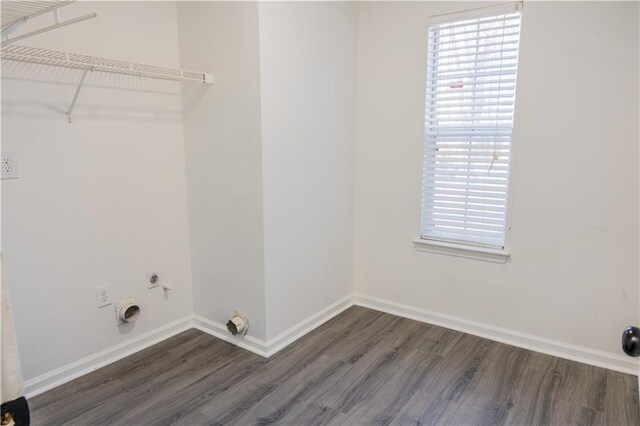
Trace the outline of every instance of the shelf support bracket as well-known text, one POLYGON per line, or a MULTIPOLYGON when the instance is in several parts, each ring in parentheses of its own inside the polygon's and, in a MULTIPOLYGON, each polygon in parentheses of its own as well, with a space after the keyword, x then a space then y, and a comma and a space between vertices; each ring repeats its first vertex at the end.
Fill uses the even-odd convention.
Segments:
POLYGON ((3 42, 9 39, 9 35, 19 28, 26 22, 26 18, 22 18, 22 19, 17 20, 8 26, 8 27, 1 31, 0 36, 1 34, 1 39, 3 42))
POLYGON ((77 87, 73 98, 70 107, 66 113, 69 124, 70 123, 72 122, 72 114, 80 92, 85 80, 87 73, 92 69, 89 67, 84 67, 83 72, 77 87))

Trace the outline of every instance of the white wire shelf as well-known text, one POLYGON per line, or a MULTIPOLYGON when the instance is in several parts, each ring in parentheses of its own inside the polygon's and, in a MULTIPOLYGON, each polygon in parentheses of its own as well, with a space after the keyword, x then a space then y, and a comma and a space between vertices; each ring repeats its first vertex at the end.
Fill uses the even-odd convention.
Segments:
POLYGON ((102 72, 130 75, 176 81, 186 80, 209 84, 213 84, 213 74, 197 71, 170 68, 119 60, 68 52, 45 49, 13 44, 9 44, 1 47, 0 57, 3 61, 8 60, 26 62, 46 65, 102 72))
POLYGON ((96 12, 64 21, 60 20, 59 8, 72 3, 76 0, 52 1, 24 0, 19 1, 9 0, 0 3, 1 21, 1 27, 0 36, 3 46, 10 43, 64 27, 82 22, 97 17, 96 12), (14 32, 24 25, 29 19, 48 13, 52 13, 53 24, 32 31, 15 37, 12 36, 14 32))
POLYGON ((46 13, 51 12, 61 7, 71 3, 71 0, 53 1, 27 1, 23 0, 17 1, 9 0, 11 1, 2 1, 0 5, 0 10, 1 14, 0 19, 1 25, 1 29, 4 30, 18 22, 27 20, 46 13))
POLYGON ((69 122, 71 122, 72 114, 80 92, 88 72, 93 71, 175 81, 192 81, 204 84, 213 84, 214 78, 213 74, 197 71, 170 68, 127 61, 54 50, 38 48, 13 44, 5 44, 0 49, 0 60, 5 61, 15 61, 83 70, 82 74, 70 106, 66 114, 69 122))
POLYGON ((0 60, 5 61, 15 61, 83 70, 69 109, 66 113, 69 122, 82 87, 89 72, 103 72, 175 81, 193 81, 205 84, 213 84, 214 76, 210 73, 181 69, 170 68, 127 61, 54 50, 38 48, 15 44, 19 40, 94 18, 98 15, 93 13, 64 21, 60 21, 59 8, 73 2, 75 0, 50 0, 46 1, 34 0, 5 0, 0 2, 1 24, 0 60), (31 18, 41 15, 52 12, 53 24, 15 37, 11 37, 14 32, 31 18))

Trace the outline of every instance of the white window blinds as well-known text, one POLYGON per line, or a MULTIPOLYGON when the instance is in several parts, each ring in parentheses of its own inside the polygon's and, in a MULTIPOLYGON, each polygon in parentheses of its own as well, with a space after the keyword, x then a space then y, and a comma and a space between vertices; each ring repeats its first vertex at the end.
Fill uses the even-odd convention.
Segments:
POLYGON ((421 238, 502 248, 504 246, 510 161, 520 29, 520 13, 516 5, 511 5, 511 10, 495 12, 488 16, 428 26, 428 52, 425 121, 421 232, 421 238))

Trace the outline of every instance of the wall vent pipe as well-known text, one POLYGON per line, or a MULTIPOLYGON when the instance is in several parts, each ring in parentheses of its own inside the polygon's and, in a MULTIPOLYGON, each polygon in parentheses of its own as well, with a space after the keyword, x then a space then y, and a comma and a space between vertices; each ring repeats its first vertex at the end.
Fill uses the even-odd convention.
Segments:
POLYGON ((233 335, 243 337, 247 332, 249 327, 249 323, 246 317, 241 314, 237 311, 234 311, 232 318, 226 323, 228 331, 233 335))

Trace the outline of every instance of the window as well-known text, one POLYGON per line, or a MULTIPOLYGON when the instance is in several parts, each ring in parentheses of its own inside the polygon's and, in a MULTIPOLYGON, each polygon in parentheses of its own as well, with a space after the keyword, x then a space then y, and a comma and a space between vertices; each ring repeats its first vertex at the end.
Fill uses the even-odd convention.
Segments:
POLYGON ((460 18, 428 26, 427 68, 421 226, 421 239, 478 246, 500 250, 504 248, 509 180, 509 175, 520 29, 520 4, 510 4, 508 10, 491 11, 471 18, 460 18))

